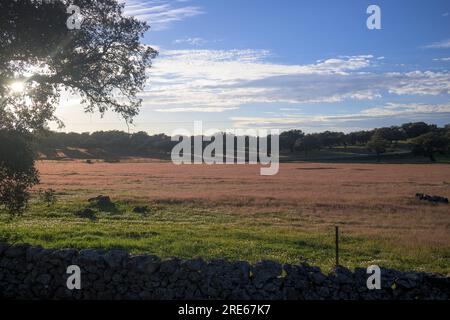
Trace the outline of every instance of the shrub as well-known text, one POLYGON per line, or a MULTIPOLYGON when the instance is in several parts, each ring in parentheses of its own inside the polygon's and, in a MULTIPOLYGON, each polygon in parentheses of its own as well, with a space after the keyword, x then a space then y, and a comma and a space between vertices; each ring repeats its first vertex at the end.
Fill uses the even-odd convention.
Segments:
POLYGON ((48 205, 46 206, 50 206, 56 203, 57 199, 55 194, 55 190, 51 189, 44 190, 40 190, 39 193, 40 199, 48 205))
POLYGON ((12 214, 20 214, 26 208, 29 197, 29 188, 39 182, 37 170, 34 167, 34 162, 35 156, 30 144, 28 134, 15 130, 10 130, 4 129, 0 131, 0 205, 2 205, 12 214))

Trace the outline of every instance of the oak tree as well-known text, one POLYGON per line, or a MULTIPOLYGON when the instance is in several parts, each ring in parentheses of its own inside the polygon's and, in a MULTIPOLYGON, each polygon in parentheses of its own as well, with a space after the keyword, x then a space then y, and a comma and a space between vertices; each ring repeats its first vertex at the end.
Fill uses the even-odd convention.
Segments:
MULTIPOLYGON (((14 201, 26 203, 27 189, 37 181, 37 175, 34 169, 34 156, 27 142, 33 134, 45 128, 49 121, 59 121, 55 116, 55 110, 59 103, 62 94, 72 94, 80 97, 82 106, 87 113, 97 111, 103 114, 108 110, 119 113, 129 124, 138 113, 141 101, 137 94, 145 87, 148 69, 157 53, 153 48, 140 42, 142 37, 149 27, 146 23, 124 15, 124 5, 114 0, 56 0, 52 1, 32 0, 17 0, 13 1, 0 1, 0 129, 2 133, 0 139, 17 137, 17 146, 13 149, 7 147, 9 140, 0 140, 0 202, 5 205, 16 194, 23 193, 14 201), (18 172, 8 159, 14 159, 20 154, 26 154, 26 164, 18 172), (78 28, 69 28, 70 19, 81 23, 78 28), (80 14, 74 15, 72 4, 80 9, 80 14)), ((8 209, 23 207, 23 205, 14 205, 8 209)))

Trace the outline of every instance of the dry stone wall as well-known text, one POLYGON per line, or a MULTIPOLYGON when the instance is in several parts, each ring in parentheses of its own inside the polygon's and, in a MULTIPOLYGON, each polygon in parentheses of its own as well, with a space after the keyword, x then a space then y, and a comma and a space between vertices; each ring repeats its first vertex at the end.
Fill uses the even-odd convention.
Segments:
POLYGON ((338 299, 450 299, 450 278, 434 274, 420 273, 407 273, 389 269, 381 269, 382 289, 369 290, 366 285, 368 275, 366 269, 358 268, 353 272, 343 267, 339 267, 327 276, 317 267, 306 265, 282 265, 273 261, 262 261, 253 265, 243 261, 231 262, 223 260, 205 261, 201 259, 182 260, 175 258, 163 260, 151 255, 130 255, 124 251, 114 250, 105 251, 88 249, 79 251, 72 249, 56 250, 22 244, 14 245, 0 243, 0 298, 7 299, 129 299, 133 300, 150 299, 293 299, 297 300, 338 299), (66 272, 69 265, 78 265, 81 270, 81 289, 68 290, 66 283, 69 276, 66 272))

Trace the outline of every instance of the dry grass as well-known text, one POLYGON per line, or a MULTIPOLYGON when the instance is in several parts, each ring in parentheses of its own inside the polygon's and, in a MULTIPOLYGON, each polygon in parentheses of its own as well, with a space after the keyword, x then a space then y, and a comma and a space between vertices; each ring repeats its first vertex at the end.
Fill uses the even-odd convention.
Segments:
POLYGON ((124 163, 102 163, 88 164, 78 161, 41 161, 38 165, 42 180, 42 187, 51 187, 60 192, 77 195, 82 194, 88 196, 103 193, 122 199, 152 200, 163 203, 189 203, 195 207, 209 208, 212 215, 217 214, 227 215, 231 220, 241 225, 243 217, 252 224, 273 224, 305 231, 322 231, 337 223, 344 226, 343 231, 355 235, 364 235, 396 241, 407 247, 428 246, 446 246, 450 244, 450 214, 448 205, 436 205, 418 201, 413 196, 418 192, 450 197, 450 164, 330 164, 310 163, 282 164, 278 176, 259 176, 259 166, 239 165, 187 165, 177 166, 167 162, 146 162, 138 160, 124 163), (232 218, 239 215, 239 219, 232 218))

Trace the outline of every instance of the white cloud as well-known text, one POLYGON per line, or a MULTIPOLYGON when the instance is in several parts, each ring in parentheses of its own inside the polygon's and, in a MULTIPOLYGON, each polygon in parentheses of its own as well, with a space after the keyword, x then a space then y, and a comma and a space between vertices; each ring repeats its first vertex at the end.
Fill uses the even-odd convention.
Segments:
MULTIPOLYGON (((182 110, 199 110, 206 107, 207 112, 215 111, 219 112, 228 109, 234 109, 245 103, 269 103, 274 102, 297 103, 301 101, 336 101, 341 99, 335 91, 324 97, 319 97, 317 90, 307 96, 298 98, 289 94, 283 94, 276 85, 272 86, 269 82, 273 77, 292 76, 346 76, 352 71, 361 69, 369 66, 372 55, 340 57, 306 65, 288 65, 265 62, 271 53, 265 50, 160 50, 160 56, 154 62, 153 67, 150 71, 150 84, 143 95, 145 107, 157 107, 158 111, 167 111, 167 109, 182 110), (261 86, 257 81, 268 81, 261 86)), ((364 89, 344 93, 345 97, 357 99, 373 98, 377 93, 364 89)), ((305 87, 303 91, 309 89, 305 87)))
POLYGON ((437 42, 424 46, 424 48, 433 49, 437 49, 450 48, 450 39, 445 39, 447 40, 444 40, 437 42))
POLYGON ((175 44, 188 44, 194 46, 202 46, 207 43, 207 40, 204 39, 200 37, 196 37, 190 38, 191 37, 187 38, 177 39, 176 40, 172 42, 175 44))
POLYGON ((388 103, 383 106, 365 109, 360 112, 360 116, 375 117, 383 117, 402 116, 416 114, 429 114, 433 113, 435 114, 450 113, 450 104, 427 104, 413 103, 409 104, 393 103, 388 103))
POLYGON ((271 55, 267 50, 160 50, 160 56, 154 62, 153 67, 150 71, 149 82, 145 92, 141 94, 145 107, 161 112, 220 112, 238 108, 245 104, 283 103, 287 104, 334 103, 350 99, 355 100, 372 100, 380 98, 386 93, 401 95, 437 95, 450 93, 450 72, 417 71, 406 73, 376 73, 370 72, 376 65, 373 55, 345 56, 324 60, 319 60, 312 64, 296 65, 277 64, 268 61, 271 55))
POLYGON ((430 120, 434 117, 450 117, 450 104, 437 105, 429 104, 386 104, 365 109, 357 113, 336 115, 307 115, 305 109, 311 113, 311 103, 335 103, 347 100, 370 101, 376 101, 388 95, 406 96, 415 99, 417 95, 437 96, 450 94, 450 71, 439 72, 425 71, 376 73, 376 58, 368 55, 339 57, 302 65, 289 65, 270 62, 271 53, 265 50, 166 50, 159 48, 160 54, 149 71, 149 82, 144 92, 138 95, 143 99, 143 108, 164 113, 218 113, 241 108, 245 104, 261 105, 266 104, 284 104, 277 114, 266 113, 267 117, 236 117, 223 119, 233 122, 236 127, 257 126, 266 128, 277 127, 281 129, 292 128, 296 126, 309 127, 337 128, 336 123, 342 127, 357 128, 351 125, 370 119, 390 119, 397 117, 412 119, 427 116, 430 120))
POLYGON ((444 58, 434 58, 433 61, 450 61, 450 57, 446 57, 444 58))
MULTIPOLYGON (((388 103, 381 106, 364 109, 358 113, 338 115, 323 115, 287 114, 271 117, 232 117, 231 119, 236 127, 249 127, 247 126, 289 128, 297 126, 317 127, 320 126, 335 126, 346 123, 377 119, 391 119, 395 117, 406 117, 411 118, 415 116, 432 115, 440 117, 445 116, 450 116, 450 104, 410 104, 388 103)), ((347 125, 341 126, 346 128, 347 125)))
POLYGON ((125 0, 125 14, 129 16, 133 16, 140 20, 148 22, 152 30, 163 30, 168 28, 172 23, 184 20, 204 13, 201 7, 184 5, 182 1, 178 1, 179 5, 175 5, 175 2, 165 1, 155 1, 125 0))
POLYGON ((447 72, 415 71, 402 74, 393 74, 393 77, 398 81, 388 90, 391 92, 400 95, 412 95, 416 94, 421 95, 427 95, 450 94, 450 74, 447 72))
POLYGON ((155 109, 155 111, 160 112, 172 113, 189 112, 204 112, 208 113, 213 112, 220 112, 237 109, 237 107, 182 107, 178 108, 173 108, 159 109, 155 109))

